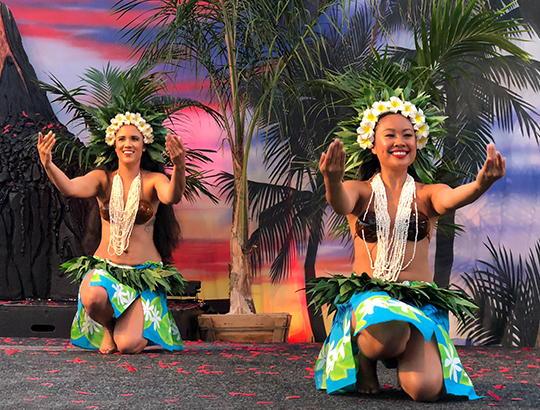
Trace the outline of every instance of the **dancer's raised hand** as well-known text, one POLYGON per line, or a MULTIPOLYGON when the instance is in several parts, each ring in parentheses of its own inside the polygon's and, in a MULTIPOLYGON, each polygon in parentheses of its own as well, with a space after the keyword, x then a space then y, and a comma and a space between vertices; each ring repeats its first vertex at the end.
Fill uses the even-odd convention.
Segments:
POLYGON ((481 187, 487 189, 496 181, 501 178, 505 175, 505 159, 501 156, 500 152, 496 151, 495 145, 491 143, 487 145, 487 157, 485 162, 482 168, 479 172, 477 176, 477 180, 481 187))
POLYGON ((343 143, 339 139, 335 139, 330 145, 326 153, 322 154, 319 164, 319 168, 324 177, 330 182, 338 182, 342 180, 345 172, 346 154, 343 148, 343 143))
POLYGON ((47 168, 51 164, 52 160, 52 150, 55 144, 55 135, 51 130, 44 136, 40 131, 38 135, 38 140, 37 147, 40 157, 40 159, 44 167, 47 168))
POLYGON ((169 133, 166 137, 166 148, 170 156, 172 162, 174 166, 179 167, 185 167, 185 159, 186 151, 181 139, 174 135, 169 133))

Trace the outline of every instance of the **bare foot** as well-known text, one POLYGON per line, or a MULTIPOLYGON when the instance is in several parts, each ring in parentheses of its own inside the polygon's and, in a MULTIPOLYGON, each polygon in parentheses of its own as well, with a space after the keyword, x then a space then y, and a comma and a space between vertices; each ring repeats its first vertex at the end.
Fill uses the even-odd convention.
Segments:
POLYGON ((368 394, 376 394, 380 393, 380 387, 378 379, 376 370, 377 362, 367 358, 360 352, 358 356, 359 362, 359 371, 357 377, 356 389, 359 393, 368 394))
POLYGON ((118 351, 117 347, 115 343, 112 335, 110 331, 106 328, 104 328, 104 337, 101 345, 99 351, 103 354, 108 354, 113 353, 118 351))

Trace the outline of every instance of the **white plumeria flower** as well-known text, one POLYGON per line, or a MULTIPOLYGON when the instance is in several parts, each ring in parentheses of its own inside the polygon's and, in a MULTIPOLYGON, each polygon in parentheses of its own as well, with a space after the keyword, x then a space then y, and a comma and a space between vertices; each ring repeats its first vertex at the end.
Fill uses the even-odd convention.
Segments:
POLYGON ((423 123, 421 124, 416 124, 415 128, 416 130, 416 134, 417 138, 427 138, 427 137, 429 134, 429 126, 427 123, 423 123))
POLYGON ((380 101, 376 101, 372 106, 372 110, 371 110, 374 115, 378 117, 380 115, 388 111, 389 107, 387 102, 380 101))
POLYGON ((372 149, 374 145, 373 144, 373 138, 369 138, 369 137, 366 139, 361 138, 364 136, 359 136, 357 140, 358 143, 362 149, 372 149))
POLYGON ((144 136, 143 138, 143 142, 146 144, 152 144, 154 142, 154 138, 153 135, 148 136, 144 136))
POLYGON ((409 118, 414 118, 415 113, 416 115, 417 110, 415 105, 408 101, 404 102, 404 107, 402 111, 401 109, 401 114, 406 117, 409 118))
POLYGON ((425 116, 422 110, 423 109, 417 109, 417 110, 413 117, 411 117, 411 119, 414 124, 421 124, 425 123, 425 116))
POLYGON ((389 111, 396 113, 399 111, 403 111, 405 107, 403 101, 397 97, 391 97, 389 103, 389 111))
POLYGON ((426 137, 422 137, 422 136, 417 138, 417 149, 424 149, 427 144, 428 138, 426 137))
POLYGON ((105 140, 108 145, 110 146, 114 145, 115 141, 115 134, 113 133, 107 133, 105 140))
POLYGON ((460 361, 458 356, 454 356, 454 351, 450 346, 448 350, 446 346, 443 346, 447 356, 448 356, 445 360, 444 367, 450 367, 450 377, 455 381, 453 382, 458 383, 458 372, 460 372, 464 369, 460 365, 460 361))
POLYGON ((374 109, 366 109, 363 114, 363 117, 362 122, 371 122, 375 123, 378 119, 378 115, 374 109))

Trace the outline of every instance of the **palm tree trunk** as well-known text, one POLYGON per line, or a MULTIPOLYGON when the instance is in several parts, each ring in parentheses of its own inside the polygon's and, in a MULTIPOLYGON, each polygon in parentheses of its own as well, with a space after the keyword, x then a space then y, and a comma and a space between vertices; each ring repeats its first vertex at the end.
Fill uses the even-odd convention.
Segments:
POLYGON ((229 266, 230 292, 230 314, 244 314, 255 313, 255 308, 252 297, 251 290, 252 279, 250 273, 248 256, 249 252, 248 247, 248 231, 247 184, 244 178, 242 178, 243 166, 242 158, 233 154, 233 163, 235 178, 235 200, 233 204, 233 220, 231 230, 230 242, 231 262, 229 266))
MULTIPOLYGON (((454 257, 454 246, 455 234, 454 230, 449 227, 443 231, 437 231, 436 238, 435 270, 434 275, 434 282, 439 286, 447 286, 450 284, 450 280, 454 257)), ((445 217, 445 222, 451 224, 455 224, 455 213, 452 214, 445 217)))
MULTIPOLYGON (((306 300, 308 307, 308 313, 313 335, 316 342, 323 342, 326 338, 326 331, 323 318, 321 312, 316 313, 313 305, 309 306, 309 301, 306 294, 306 300)), ((319 245, 317 240, 315 240, 311 236, 308 243, 304 267, 304 272, 306 284, 309 279, 316 277, 315 263, 319 245)))

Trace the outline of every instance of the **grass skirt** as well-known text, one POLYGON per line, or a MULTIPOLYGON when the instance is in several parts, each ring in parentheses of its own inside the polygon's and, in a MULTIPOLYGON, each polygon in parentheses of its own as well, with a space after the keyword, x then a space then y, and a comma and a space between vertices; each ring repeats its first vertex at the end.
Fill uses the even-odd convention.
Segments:
MULTIPOLYGON (((141 290, 122 283, 115 277, 109 273, 107 269, 103 269, 103 260, 95 258, 100 264, 100 269, 89 265, 87 274, 91 275, 90 286, 102 286, 107 290, 108 296, 114 310, 114 317, 119 318, 122 314, 139 296, 143 305, 144 319, 143 337, 149 341, 149 345, 159 345, 172 351, 184 349, 179 330, 167 307, 166 294, 162 288, 156 286, 152 291, 148 288, 141 290)), ((90 318, 82 304, 79 291, 78 300, 78 309, 71 328, 71 341, 73 345, 86 349, 96 350, 100 348, 104 334, 104 327, 90 318)), ((154 263, 149 263, 130 268, 123 265, 122 269, 130 269, 134 275, 139 271, 151 268, 154 263)), ((108 261, 104 262, 114 268, 119 266, 108 261)))

